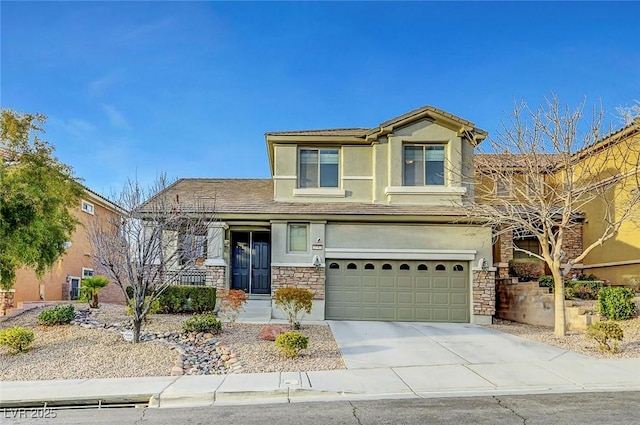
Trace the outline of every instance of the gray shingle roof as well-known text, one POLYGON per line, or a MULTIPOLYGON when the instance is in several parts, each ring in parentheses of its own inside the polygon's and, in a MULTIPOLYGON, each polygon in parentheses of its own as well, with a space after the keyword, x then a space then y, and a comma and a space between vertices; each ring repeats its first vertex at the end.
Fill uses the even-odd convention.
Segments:
POLYGON ((363 215, 434 216, 458 217, 465 216, 464 209, 446 206, 386 205, 367 203, 343 202, 315 202, 311 203, 303 202, 289 202, 273 201, 273 181, 268 179, 195 179, 181 179, 166 189, 166 193, 173 198, 177 198, 186 211, 201 209, 223 215, 238 214, 295 215, 339 215, 344 216, 363 215))

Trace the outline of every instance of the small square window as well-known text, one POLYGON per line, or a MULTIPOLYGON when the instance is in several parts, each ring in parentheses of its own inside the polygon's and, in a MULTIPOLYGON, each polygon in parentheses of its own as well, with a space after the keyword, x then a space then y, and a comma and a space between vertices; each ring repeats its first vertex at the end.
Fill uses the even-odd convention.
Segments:
POLYGON ((306 252, 308 245, 308 225, 304 224, 290 224, 288 229, 289 237, 289 251, 294 252, 306 252))
POLYGON ((83 280, 85 278, 94 276, 94 270, 89 268, 82 268, 82 276, 83 280))
POLYGON ((82 200, 81 209, 85 212, 93 215, 94 213, 94 205, 84 200, 82 200))

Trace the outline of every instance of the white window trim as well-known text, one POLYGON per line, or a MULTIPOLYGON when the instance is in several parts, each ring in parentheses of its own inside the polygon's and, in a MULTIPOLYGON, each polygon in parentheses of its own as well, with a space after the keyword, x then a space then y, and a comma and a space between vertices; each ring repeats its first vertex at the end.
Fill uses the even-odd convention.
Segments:
POLYGON ((342 198, 346 197, 346 190, 337 188, 319 187, 321 188, 298 188, 294 189, 293 193, 294 197, 325 197, 342 198))
POLYGON ((81 208, 83 212, 93 215, 95 214, 95 205, 83 199, 81 202, 81 208), (90 207, 90 210, 86 209, 85 206, 86 206, 90 207))
POLYGON ((82 270, 82 279, 87 278, 85 277, 90 277, 95 275, 94 273, 94 269, 90 268, 87 268, 83 267, 82 270), (90 271, 91 273, 91 275, 86 275, 85 273, 86 271, 90 271))
POLYGON ((310 227, 308 223, 292 223, 287 223, 287 253, 300 254, 309 252, 309 235, 310 227), (304 226, 306 230, 306 243, 305 250, 291 250, 291 226, 304 226))
POLYGON ((426 194, 439 194, 462 195, 467 193, 467 187, 456 187, 437 185, 428 185, 426 186, 389 186, 385 187, 385 194, 390 195, 411 194, 415 195, 426 194))

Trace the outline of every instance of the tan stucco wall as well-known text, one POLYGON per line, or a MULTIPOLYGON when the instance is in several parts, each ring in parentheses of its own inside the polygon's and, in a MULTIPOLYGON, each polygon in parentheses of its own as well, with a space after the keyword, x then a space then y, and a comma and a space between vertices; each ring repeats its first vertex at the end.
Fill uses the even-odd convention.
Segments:
POLYGON ((450 205, 461 202, 470 195, 463 192, 449 193, 440 186, 435 186, 435 191, 427 193, 394 193, 393 188, 403 187, 403 144, 408 143, 441 143, 445 145, 447 162, 446 187, 468 187, 468 183, 463 184, 463 171, 470 171, 473 148, 467 141, 462 141, 457 132, 434 122, 425 119, 395 130, 387 136, 382 136, 368 144, 359 145, 337 142, 333 144, 319 144, 301 142, 297 144, 274 144, 274 196, 277 201, 306 202, 357 202, 390 204, 450 205), (306 195, 296 194, 297 182, 297 157, 298 147, 340 147, 340 177, 339 189, 344 191, 343 196, 323 196, 322 189, 310 189, 306 195))
MULTIPOLYGON (((41 301, 40 286, 44 284, 44 300, 53 301, 68 299, 63 294, 63 285, 66 281, 67 275, 75 277, 82 277, 82 267, 95 269, 92 259, 93 251, 91 244, 88 238, 87 229, 94 220, 106 220, 115 213, 99 204, 96 200, 86 196, 84 199, 94 205, 94 215, 82 211, 80 200, 73 212, 74 216, 81 222, 77 226, 71 238, 72 245, 66 252, 39 280, 33 271, 24 269, 18 271, 15 286, 15 302, 28 301, 41 301)), ((101 302, 117 302, 122 301, 123 297, 119 288, 104 288, 105 296, 100 298, 101 302)))

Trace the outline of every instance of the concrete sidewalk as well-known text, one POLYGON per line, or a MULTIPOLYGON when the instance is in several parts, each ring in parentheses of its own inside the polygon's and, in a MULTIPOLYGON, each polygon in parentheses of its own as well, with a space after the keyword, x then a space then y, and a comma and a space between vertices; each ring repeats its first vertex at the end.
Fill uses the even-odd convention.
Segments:
POLYGON ((166 377, 38 381, 9 381, 0 383, 0 408, 38 406, 57 406, 108 403, 148 403, 150 407, 175 407, 315 401, 396 398, 418 398, 518 394, 614 391, 640 391, 640 359, 601 360, 586 358, 582 359, 493 363, 456 364, 425 366, 391 367, 325 371, 166 377))

